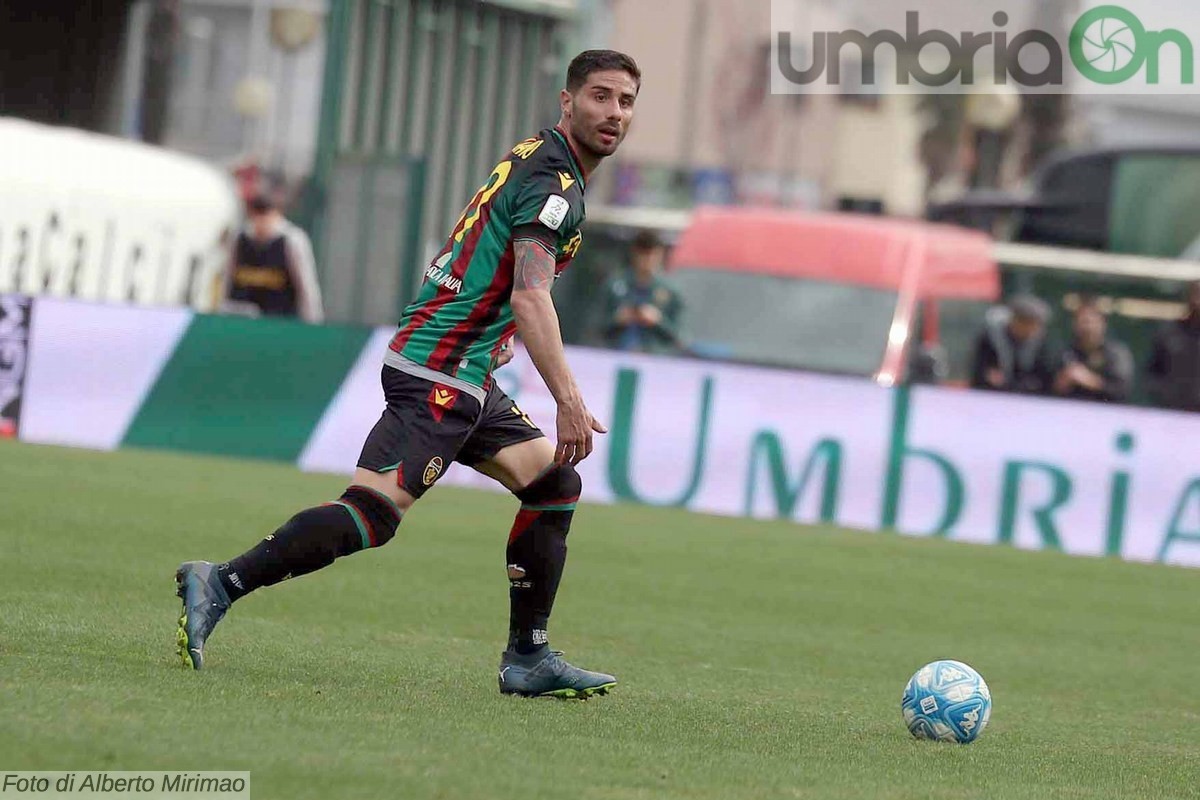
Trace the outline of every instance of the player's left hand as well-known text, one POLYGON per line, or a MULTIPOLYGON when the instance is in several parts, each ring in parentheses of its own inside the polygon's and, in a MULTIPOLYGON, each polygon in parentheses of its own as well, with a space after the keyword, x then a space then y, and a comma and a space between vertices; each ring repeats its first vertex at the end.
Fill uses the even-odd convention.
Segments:
POLYGON ((576 466, 593 451, 593 433, 607 433, 607 427, 600 423, 587 409, 581 401, 573 403, 559 403, 557 411, 557 441, 555 462, 560 465, 570 464, 576 466))

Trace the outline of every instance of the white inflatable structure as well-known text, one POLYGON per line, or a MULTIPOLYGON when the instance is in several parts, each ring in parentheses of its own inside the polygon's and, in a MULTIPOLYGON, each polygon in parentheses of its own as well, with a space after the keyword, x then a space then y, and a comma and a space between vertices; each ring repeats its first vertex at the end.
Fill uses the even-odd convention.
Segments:
POLYGON ((214 285, 229 256, 227 248, 239 222, 241 209, 232 179, 205 161, 137 142, 70 129, 52 127, 12 118, 0 118, 0 292, 70 297, 101 302, 159 306, 186 305, 206 312, 214 307, 214 285))

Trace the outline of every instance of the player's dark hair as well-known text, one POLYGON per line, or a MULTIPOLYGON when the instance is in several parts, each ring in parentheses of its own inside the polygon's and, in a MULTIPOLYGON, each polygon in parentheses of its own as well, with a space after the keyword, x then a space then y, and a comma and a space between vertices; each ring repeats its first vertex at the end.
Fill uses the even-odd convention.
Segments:
POLYGON ((571 62, 567 70, 566 91, 573 93, 583 86, 591 74, 595 72, 613 70, 625 71, 633 78, 640 89, 641 72, 633 58, 621 52, 610 50, 588 50, 580 53, 571 62))

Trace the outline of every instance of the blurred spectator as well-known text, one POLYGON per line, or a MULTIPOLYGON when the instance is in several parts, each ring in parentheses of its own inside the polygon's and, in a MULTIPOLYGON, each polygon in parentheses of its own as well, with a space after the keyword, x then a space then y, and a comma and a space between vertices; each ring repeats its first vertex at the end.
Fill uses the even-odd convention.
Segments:
POLYGON ((234 165, 232 173, 236 183, 239 195, 247 206, 257 197, 265 194, 264 188, 265 180, 262 169, 255 159, 246 158, 234 165))
POLYGON ((682 305, 678 295, 661 274, 665 261, 666 247, 652 231, 641 231, 631 246, 629 268, 610 281, 608 288, 608 320, 604 336, 610 346, 621 350, 647 352, 668 352, 678 349, 677 327, 682 305))
POLYGON ((1107 336, 1107 319, 1095 299, 1085 298, 1075 312, 1073 324, 1073 341, 1062 353, 1061 363, 1053 388, 1055 394, 1068 398, 1119 403, 1127 401, 1132 391, 1134 366, 1132 354, 1126 345, 1107 336))
POLYGON ((268 196, 260 195, 250 201, 248 209, 249 223, 238 235, 234 244, 230 268, 226 277, 223 310, 234 313, 275 316, 298 316, 310 323, 320 323, 323 318, 322 299, 316 274, 311 244, 305 232, 287 220, 268 196))
POLYGON ((996 308, 989 311, 985 321, 985 328, 977 341, 971 381, 972 388, 1030 394, 1045 394, 1050 391, 1055 371, 1046 336, 1046 326, 1050 316, 1049 308, 1043 300, 1030 296, 1020 296, 1013 299, 1006 308, 996 308))
POLYGON ((1186 298, 1187 308, 1184 317, 1167 325, 1156 336, 1147 370, 1148 391, 1154 404, 1160 407, 1179 410, 1200 411, 1200 280, 1188 286, 1186 298))

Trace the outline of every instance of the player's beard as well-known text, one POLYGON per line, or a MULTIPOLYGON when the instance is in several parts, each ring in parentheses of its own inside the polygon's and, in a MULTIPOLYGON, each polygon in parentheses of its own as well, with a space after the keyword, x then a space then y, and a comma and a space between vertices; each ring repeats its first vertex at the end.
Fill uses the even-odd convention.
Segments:
POLYGON ((602 159, 615 153, 624 137, 624 132, 617 126, 618 131, 612 145, 605 145, 600 141, 601 129, 605 124, 591 125, 583 122, 579 114, 572 115, 571 128, 572 137, 579 146, 597 159, 602 159))

